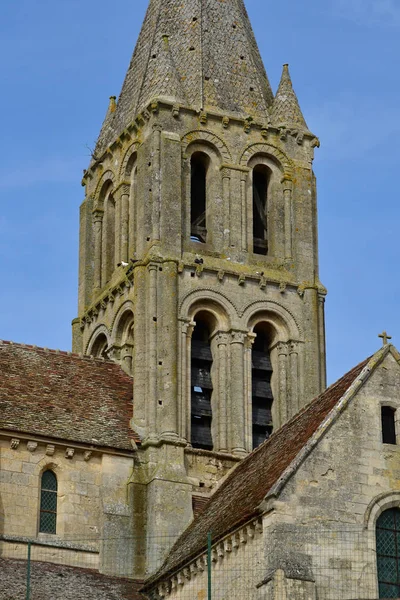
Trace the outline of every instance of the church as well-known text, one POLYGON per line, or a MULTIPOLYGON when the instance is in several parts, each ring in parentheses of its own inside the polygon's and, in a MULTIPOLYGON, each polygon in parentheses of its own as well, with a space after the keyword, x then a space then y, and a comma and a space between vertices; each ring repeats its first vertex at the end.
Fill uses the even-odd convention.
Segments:
POLYGON ((80 209, 78 313, 72 324, 72 353, 1 341, 0 349, 0 600, 15 600, 9 589, 19 589, 28 550, 32 563, 34 599, 150 599, 363 600, 400 597, 400 355, 383 333, 383 347, 327 389, 324 308, 327 291, 319 279, 316 181, 312 166, 319 139, 306 124, 286 64, 276 94, 271 90, 243 0, 151 0, 119 98, 112 97, 82 185, 86 195, 80 209), (53 582, 62 575, 62 589, 53 582))

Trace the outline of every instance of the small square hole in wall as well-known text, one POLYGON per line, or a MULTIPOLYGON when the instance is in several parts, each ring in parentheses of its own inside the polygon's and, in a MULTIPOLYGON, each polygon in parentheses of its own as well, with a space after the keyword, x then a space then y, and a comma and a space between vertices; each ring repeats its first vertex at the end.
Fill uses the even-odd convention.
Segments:
POLYGON ((195 277, 195 273, 193 272, 191 272, 191 277, 194 278, 195 277))

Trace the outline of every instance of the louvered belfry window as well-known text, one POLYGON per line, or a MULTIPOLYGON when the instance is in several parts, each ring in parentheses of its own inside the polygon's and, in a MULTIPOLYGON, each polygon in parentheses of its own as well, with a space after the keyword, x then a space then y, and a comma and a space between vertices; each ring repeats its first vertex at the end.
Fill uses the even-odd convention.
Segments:
POLYGON ((270 357, 268 337, 261 326, 254 329, 257 336, 254 342, 252 350, 252 421, 253 449, 257 447, 269 437, 272 432, 273 427, 272 422, 272 408, 273 398, 271 386, 272 366, 270 357))
POLYGON ((400 598, 400 509, 394 508, 382 513, 377 522, 376 529, 377 563, 378 571, 379 593, 379 598, 400 598))
POLYGON ((209 338, 210 334, 207 325, 201 321, 197 321, 192 337, 191 356, 191 443, 194 448, 200 448, 209 450, 213 450, 213 444, 211 432, 212 414, 211 399, 213 387, 212 383, 211 374, 212 365, 213 361, 209 338))
POLYGON ((41 480, 40 518, 39 528, 39 532, 43 533, 56 534, 57 507, 57 488, 58 488, 56 475, 50 470, 48 470, 43 473, 41 480))

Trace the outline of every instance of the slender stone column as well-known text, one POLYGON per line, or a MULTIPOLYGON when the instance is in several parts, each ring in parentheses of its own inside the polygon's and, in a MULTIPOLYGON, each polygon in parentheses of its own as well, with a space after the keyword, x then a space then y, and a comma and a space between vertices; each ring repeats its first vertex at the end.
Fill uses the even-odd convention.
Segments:
POLYGON ((214 444, 215 449, 224 452, 228 451, 228 408, 227 403, 228 377, 227 373, 228 357, 228 350, 229 334, 222 332, 218 332, 215 336, 215 342, 217 349, 218 386, 218 399, 217 416, 218 427, 217 432, 218 438, 214 444))
POLYGON ((128 374, 132 374, 132 361, 133 345, 128 343, 126 343, 121 349, 121 357, 120 355, 121 364, 123 368, 128 374))
POLYGON ((292 191, 293 185, 291 180, 285 178, 282 183, 283 183, 284 205, 284 223, 285 245, 284 243, 285 251, 285 259, 290 260, 292 257, 292 191))
POLYGON ((159 303, 162 307, 161 315, 162 321, 160 325, 158 340, 158 369, 160 382, 159 387, 158 416, 159 426, 158 428, 164 439, 177 439, 179 435, 178 396, 178 381, 177 377, 178 363, 178 282, 177 264, 173 261, 163 263, 158 272, 158 291, 160 298, 159 303))
POLYGON ((115 247, 114 268, 120 263, 121 259, 121 206, 122 202, 121 197, 121 189, 118 189, 114 195, 115 206, 114 217, 114 243, 115 247))
MULTIPOLYGON (((283 342, 279 342, 276 346, 278 357, 278 366, 279 388, 279 396, 278 400, 279 404, 279 411, 277 411, 279 415, 279 420, 278 427, 281 427, 288 419, 288 399, 290 390, 288 390, 288 344, 283 342)), ((274 427, 276 429, 275 424, 274 427)))
POLYGON ((231 340, 231 434, 231 447, 233 452, 242 455, 246 453, 245 432, 245 421, 244 396, 245 392, 244 383, 244 345, 247 332, 237 330, 233 330, 231 340))
POLYGON ((156 438, 157 426, 157 404, 158 400, 157 395, 157 333, 158 329, 157 318, 157 279, 158 265, 151 262, 148 266, 148 276, 147 303, 148 307, 147 316, 148 363, 147 361, 148 374, 146 400, 147 400, 147 423, 149 434, 149 439, 156 438))
POLYGON ((231 174, 230 170, 225 166, 222 170, 223 196, 224 212, 224 238, 224 247, 229 249, 231 241, 231 209, 230 205, 231 189, 231 174))
POLYGON ((189 320, 184 320, 181 324, 181 328, 179 348, 179 369, 178 408, 178 412, 179 434, 182 439, 189 441, 190 430, 187 420, 190 415, 190 384, 188 388, 188 380, 190 382, 190 351, 191 337, 195 324, 189 320), (189 366, 189 374, 188 371, 188 364, 189 366))
POLYGON ((299 398, 300 384, 299 361, 299 346, 298 342, 291 341, 289 344, 290 377, 291 382, 290 389, 290 400, 291 400, 288 412, 288 417, 289 419, 295 414, 299 411, 299 398))
POLYGON ((244 251, 248 251, 248 231, 247 208, 247 187, 248 173, 241 172, 241 209, 241 237, 242 241, 241 248, 244 251))
POLYGON ((245 405, 245 421, 246 443, 246 448, 248 452, 251 452, 253 448, 253 438, 252 423, 253 419, 252 410, 252 347, 257 336, 251 332, 247 336, 245 342, 244 358, 245 364, 245 393, 244 397, 245 405))
POLYGON ((141 266, 134 269, 134 339, 135 341, 133 354, 134 396, 135 399, 133 411, 134 415, 133 417, 135 424, 142 428, 147 427, 147 368, 148 343, 147 330, 147 322, 148 318, 147 307, 147 296, 146 291, 148 274, 146 267, 141 266))
POLYGON ((129 237, 130 219, 129 208, 130 186, 126 184, 124 184, 121 189, 120 206, 120 259, 118 262, 122 261, 127 262, 130 257, 128 247, 129 249, 129 237))
POLYGON ((320 361, 320 392, 322 392, 326 389, 327 385, 326 362, 326 353, 325 330, 325 295, 321 294, 318 294, 318 303, 319 321, 319 325, 320 361))
POLYGON ((94 254, 94 296, 98 293, 101 288, 102 280, 101 282, 102 266, 102 241, 103 233, 102 235, 103 221, 104 211, 97 209, 93 212, 94 228, 94 241, 95 245, 94 254))
POLYGON ((153 240, 160 240, 160 227, 161 205, 161 162, 160 158, 161 148, 161 136, 162 126, 158 124, 153 124, 153 134, 154 138, 153 142, 152 165, 153 170, 152 183, 152 198, 153 202, 152 215, 152 236, 153 240))

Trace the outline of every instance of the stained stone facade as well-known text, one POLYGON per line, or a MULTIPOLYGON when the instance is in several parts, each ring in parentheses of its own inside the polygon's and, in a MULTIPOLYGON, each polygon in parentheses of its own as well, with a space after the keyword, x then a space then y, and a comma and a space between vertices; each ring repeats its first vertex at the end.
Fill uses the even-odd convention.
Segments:
POLYGON ((318 138, 308 129, 285 64, 276 96, 271 90, 242 0, 151 0, 119 100, 113 95, 91 161, 82 181, 86 195, 80 210, 79 314, 73 322, 73 354, 0 342, 0 558, 15 559, 28 540, 50 547, 48 562, 87 567, 109 576, 122 576, 145 582, 145 592, 155 598, 206 597, 205 542, 208 531, 214 533, 213 574, 226 597, 282 600, 286 598, 337 600, 347 585, 355 597, 372 599, 378 594, 374 535, 376 520, 388 506, 400 506, 396 443, 388 448, 382 439, 381 406, 398 411, 399 355, 390 345, 348 373, 336 385, 326 388, 324 310, 326 291, 319 279, 316 184, 312 165, 318 138), (43 532, 40 526, 41 476, 50 469, 58 481, 57 531, 43 532), (355 557, 336 563, 340 531, 352 525, 358 533, 347 542, 355 557), (248 561, 253 569, 224 583, 224 573, 237 572, 248 561))
MULTIPOLYGON (((319 140, 310 132, 303 117, 285 64, 278 94, 273 96, 242 0, 234 3, 187 1, 151 0, 119 100, 112 97, 91 163, 83 178, 86 196, 81 208, 79 313, 73 324, 73 351, 111 358, 133 377, 134 406, 131 426, 141 440, 141 466, 133 475, 143 495, 143 515, 152 514, 168 520, 168 534, 179 534, 192 517, 191 496, 195 482, 203 480, 210 458, 231 467, 325 388, 324 288, 319 281, 318 264, 316 185, 311 163, 319 140), (194 368, 194 345, 202 331, 207 331, 200 368, 194 368), (259 381, 255 382, 255 350, 262 338, 259 370, 259 381), (195 474, 184 457, 200 451, 195 474), (195 372, 205 380, 204 386, 194 382, 195 372), (171 514, 170 500, 181 504, 171 514)), ((219 467, 215 481, 226 471, 219 467)), ((156 517, 148 527, 160 525, 156 517)))

